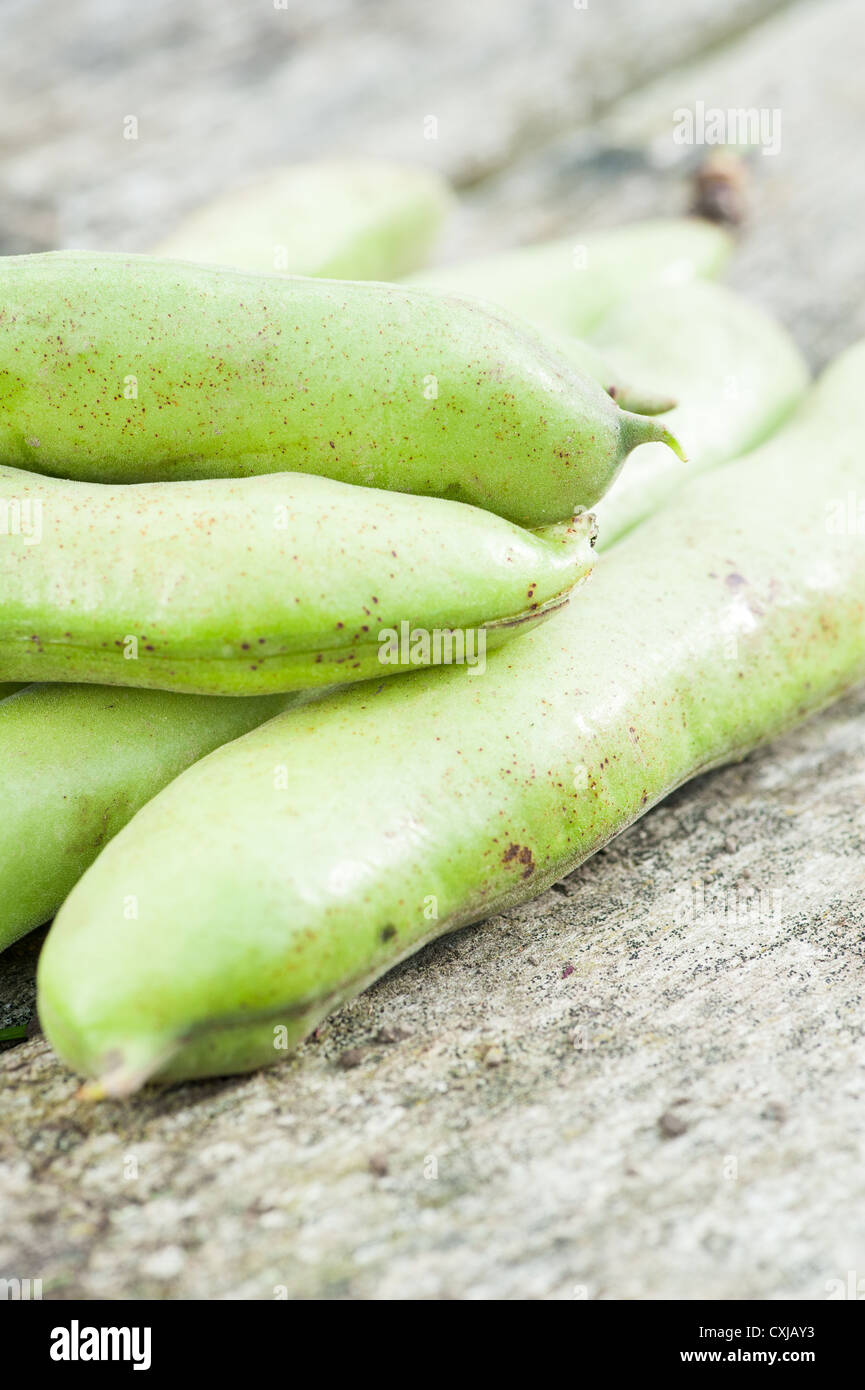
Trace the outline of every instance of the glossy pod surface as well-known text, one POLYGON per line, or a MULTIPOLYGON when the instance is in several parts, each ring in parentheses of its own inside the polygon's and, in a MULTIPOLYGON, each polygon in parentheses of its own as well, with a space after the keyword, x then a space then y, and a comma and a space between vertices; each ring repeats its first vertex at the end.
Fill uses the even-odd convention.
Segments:
POLYGON ((539 532, 526 531, 490 513, 458 503, 362 488, 302 474, 120 487, 60 480, 0 467, 0 508, 22 520, 0 543, 0 677, 11 680, 83 681, 225 695, 264 694, 354 681, 448 659, 442 639, 411 642, 411 633, 460 633, 464 652, 477 659, 479 641, 491 648, 546 616, 590 570, 595 529, 591 513, 539 532))
POLYGON ((598 501, 635 445, 669 437, 662 422, 621 411, 596 382, 578 372, 528 327, 460 299, 393 285, 256 275, 154 258, 62 252, 0 259, 0 462, 37 472, 92 481, 120 483, 238 476, 288 470, 316 474, 359 485, 470 502, 528 527, 560 521, 598 501))
POLYGON ((121 1094, 155 1074, 175 1078, 243 1070, 277 1060, 329 1010, 430 938, 538 894, 694 774, 737 757, 865 679, 865 542, 845 521, 846 498, 863 490, 861 382, 864 345, 838 361, 787 427, 748 458, 696 480, 673 506, 633 533, 601 561, 583 597, 540 630, 494 655, 482 680, 453 669, 364 686, 278 717, 188 770, 138 814, 85 874, 58 916, 40 961, 39 1014, 53 1045, 73 1068, 99 1081, 90 1094, 121 1094), (206 812, 208 835, 196 833, 206 812))

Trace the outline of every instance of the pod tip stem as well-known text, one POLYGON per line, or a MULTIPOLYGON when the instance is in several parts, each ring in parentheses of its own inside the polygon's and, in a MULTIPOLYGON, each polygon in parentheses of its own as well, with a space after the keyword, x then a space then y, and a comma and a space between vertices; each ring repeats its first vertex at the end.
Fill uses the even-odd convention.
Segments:
POLYGON ((639 445, 652 442, 661 442, 668 446, 682 462, 687 462, 687 457, 677 437, 658 419, 622 410, 622 436, 625 447, 624 451, 626 455, 639 445))
POLYGON ((678 439, 672 432, 664 428, 659 436, 660 441, 668 445, 668 446, 684 464, 688 462, 687 455, 683 447, 678 439))

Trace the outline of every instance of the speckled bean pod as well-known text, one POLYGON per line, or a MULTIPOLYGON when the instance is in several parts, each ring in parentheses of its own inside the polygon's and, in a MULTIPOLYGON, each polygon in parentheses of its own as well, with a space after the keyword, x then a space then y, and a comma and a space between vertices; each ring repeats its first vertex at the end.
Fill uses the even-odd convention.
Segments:
POLYGON ((865 538, 849 521, 849 500, 865 491, 859 382, 865 367, 865 343, 838 361, 787 425, 759 450, 692 483, 672 506, 623 540, 599 565, 580 602, 490 659, 482 680, 452 669, 366 685, 283 715, 202 760, 145 807, 109 846, 75 888, 54 923, 39 966, 39 1017, 60 1056, 93 1081, 90 1095, 129 1093, 151 1076, 178 1078, 246 1070, 277 1060, 330 1010, 430 939, 537 895, 693 775, 737 757, 865 680, 865 538))
POLYGON ((0 467, 0 514, 20 519, 0 540, 0 677, 10 680, 81 681, 223 695, 267 694, 341 684, 451 660, 477 665, 487 651, 550 614, 591 568, 595 528, 591 514, 582 513, 570 522, 531 533, 487 512, 455 502, 361 488, 304 474, 276 474, 243 479, 116 486, 67 481, 0 467))
POLYGON ((238 476, 287 470, 315 474, 358 485, 469 502, 529 528, 559 522, 599 500, 635 445, 658 439, 678 448, 662 422, 621 410, 598 384, 582 374, 526 326, 470 302, 402 286, 256 275, 155 258, 60 252, 0 259, 0 460, 22 469, 88 481, 124 483, 238 476))
MULTIPOLYGON (((192 761, 305 697, 297 695, 231 699, 82 684, 16 686, 0 685, 0 700, 20 690, 14 704, 0 711, 0 825, 0 949, 50 917, 99 850, 146 801, 192 761)), ((346 181, 344 167, 314 165, 274 175, 195 213, 158 251, 261 269, 271 246, 281 254, 277 268, 305 274, 339 274, 353 279, 375 274, 390 278, 407 267, 406 256, 419 254, 443 208, 435 183, 424 176, 397 185, 385 169, 353 166, 346 181)), ((575 355, 577 367, 607 386, 622 380, 597 352, 586 345, 563 339, 564 351, 575 355)), ((633 283, 632 254, 644 268, 639 235, 622 238, 613 236, 623 258, 610 282, 613 289, 633 283)), ((680 296, 681 330, 691 337, 696 326, 680 296)), ((684 251, 680 238, 674 237, 668 252, 674 259, 684 251)), ((699 230, 690 243, 694 251, 708 245, 699 230)), ((647 413, 665 402, 642 397, 647 413)), ((702 272, 711 269, 709 261, 693 262, 702 272)), ((772 413, 771 392, 762 407, 772 413)), ((686 395, 698 383, 686 382, 686 395)))
MULTIPOLYGON (((305 696, 264 696, 232 699, 83 684, 2 685, 0 698, 0 950, 50 918, 98 851, 142 805, 184 768, 219 745, 247 731, 305 696)), ((421 261, 447 209, 448 195, 434 175, 367 162, 360 164, 312 164, 277 172, 192 214, 174 235, 172 253, 164 242, 159 253, 225 261, 251 269, 265 268, 268 254, 280 260, 271 267, 299 273, 391 278, 421 261)))

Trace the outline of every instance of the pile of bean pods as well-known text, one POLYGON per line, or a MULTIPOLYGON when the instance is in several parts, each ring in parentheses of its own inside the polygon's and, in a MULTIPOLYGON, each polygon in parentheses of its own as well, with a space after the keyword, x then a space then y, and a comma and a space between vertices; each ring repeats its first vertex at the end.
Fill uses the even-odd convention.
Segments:
POLYGON ((853 347, 814 385, 789 337, 758 308, 712 282, 731 249, 725 233, 696 219, 660 220, 419 273, 451 197, 430 174, 385 166, 329 164, 292 168, 196 214, 149 256, 67 252, 0 258, 0 950, 53 917, 39 960, 38 1009, 44 1032, 91 1098, 128 1095, 147 1082, 240 1072, 278 1061, 329 1012, 431 938, 538 895, 692 775, 741 755, 865 679, 865 524, 851 524, 849 498, 865 495, 858 415, 865 346, 853 347))

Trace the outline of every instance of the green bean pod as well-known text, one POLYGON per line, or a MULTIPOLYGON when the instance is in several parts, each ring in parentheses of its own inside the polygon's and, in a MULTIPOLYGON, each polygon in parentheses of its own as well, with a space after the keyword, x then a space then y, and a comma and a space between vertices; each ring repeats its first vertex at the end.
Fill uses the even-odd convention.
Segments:
POLYGON ((601 561, 583 597, 544 627, 492 656, 481 680, 454 669, 365 685, 282 715, 200 761, 156 797, 122 830, 73 890, 50 932, 39 966, 39 1013, 52 1044, 69 1065, 92 1080, 89 1096, 128 1094, 152 1076, 173 1079, 243 1071, 277 1060, 331 1009, 432 938, 540 893, 692 776, 740 756, 865 680, 865 538, 850 520, 849 498, 865 491, 860 383, 865 365, 865 343, 839 360, 780 434, 741 461, 697 478, 671 507, 632 533, 601 561))
MULTIPOLYGON (((71 887, 102 846, 140 807, 184 767, 229 738, 242 733, 303 696, 224 699, 82 685, 30 686, 16 697, 13 717, 0 720, 0 825, 4 826, 0 861, 0 949, 55 912, 71 887), (226 728, 226 720, 248 720, 226 728)), ((727 353, 726 358, 706 349, 713 336, 699 327, 719 311, 725 323, 730 317, 726 303, 712 304, 682 288, 675 296, 678 318, 670 324, 672 337, 658 347, 651 333, 653 355, 667 354, 683 395, 710 401, 716 381, 748 361, 767 388, 756 396, 756 411, 741 392, 728 403, 724 434, 730 453, 749 447, 796 389, 800 368, 783 334, 759 334, 754 341, 765 346, 767 360, 762 366, 754 356, 751 338, 732 343, 720 327, 716 337, 727 353), (693 372, 686 380, 678 370, 678 338, 693 339, 701 349, 693 357, 693 372), (784 381, 774 367, 790 363, 790 378, 784 381)), ((715 410, 709 409, 701 433, 699 411, 693 412, 689 430, 692 461, 697 467, 704 452, 715 451, 715 410)), ((623 316, 620 323, 632 348, 646 323, 623 316)))
MULTIPOLYGON (((310 162, 276 169, 193 210, 175 230, 152 248, 152 255, 223 265, 245 270, 345 279, 394 280, 423 264, 453 201, 446 184, 433 171, 366 160, 310 162)), ((578 369, 601 383, 623 409, 653 416, 669 410, 673 403, 663 392, 651 393, 623 381, 597 351, 563 333, 557 345, 578 369)), ((692 266, 698 274, 715 271, 717 264, 698 232, 692 243, 692 266)), ((611 270, 623 255, 627 266, 633 260, 626 241, 623 251, 615 241, 609 254, 611 270)), ((647 272, 653 281, 660 273, 654 261, 647 272)))
POLYGON ((264 272, 288 272, 296 275, 375 280, 397 278, 424 263, 453 200, 445 182, 433 171, 369 160, 334 160, 303 163, 273 170, 189 213, 179 226, 153 248, 153 254, 264 272))
POLYGON ((718 274, 728 260, 733 244, 727 231, 699 218, 649 220, 614 229, 521 247, 478 259, 423 270, 411 277, 411 283, 449 294, 467 295, 488 301, 538 326, 579 336, 591 333, 615 303, 652 284, 668 288, 718 274))
POLYGON ((368 487, 468 501, 530 528, 558 522, 597 502, 634 446, 657 439, 679 447, 661 422, 622 411, 596 383, 580 373, 530 329, 467 301, 401 286, 256 275, 155 258, 62 252, 0 259, 0 461, 26 470, 87 481, 125 483, 241 476, 295 470, 368 487))
MULTIPOLYGON (((2 684, 0 702, 21 691, 13 706, 0 712, 0 823, 0 950, 51 917, 100 848, 157 791, 192 762, 304 696, 245 697, 233 700, 99 686, 2 684)), ((451 200, 443 184, 431 173, 369 162, 325 163, 282 169, 193 213, 157 253, 221 261, 247 268, 284 268, 294 273, 384 278, 401 274, 423 261, 451 200)))
POLYGON ((143 804, 192 762, 265 721, 302 697, 267 696, 229 700, 152 691, 79 685, 33 685, 0 702, 0 807, 0 951, 52 916, 98 852, 143 804))
POLYGON ((0 541, 0 675, 5 680, 94 682, 217 695, 267 694, 345 683, 454 660, 478 666, 490 649, 548 616, 591 569, 595 528, 591 513, 532 533, 487 512, 455 502, 361 488, 302 474, 275 474, 243 479, 119 486, 65 481, 0 467, 0 513, 20 520, 0 541))

